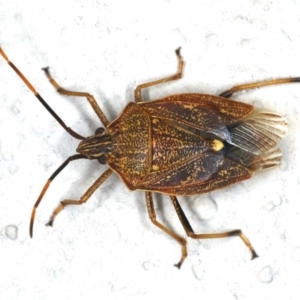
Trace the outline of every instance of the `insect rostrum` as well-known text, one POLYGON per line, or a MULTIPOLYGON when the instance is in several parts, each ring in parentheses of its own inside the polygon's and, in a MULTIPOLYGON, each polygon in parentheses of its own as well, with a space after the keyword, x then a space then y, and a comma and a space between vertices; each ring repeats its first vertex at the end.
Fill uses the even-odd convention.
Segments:
POLYGON ((69 96, 86 97, 105 128, 98 128, 94 135, 86 138, 70 129, 50 107, 18 69, 9 60, 4 52, 0 47, 0 53, 42 104, 69 134, 81 141, 77 149, 78 154, 69 157, 49 178, 33 208, 30 223, 30 237, 33 233, 33 224, 36 210, 51 182, 69 162, 79 159, 95 159, 108 167, 79 200, 64 200, 54 211, 47 225, 52 225, 57 214, 67 205, 80 205, 86 202, 92 194, 113 172, 117 173, 129 190, 145 190, 147 210, 151 221, 158 227, 178 241, 182 247, 182 257, 176 265, 179 269, 187 255, 186 240, 181 237, 158 221, 157 221, 152 197, 153 193, 168 194, 188 237, 196 239, 219 238, 233 236, 239 236, 252 253, 252 259, 258 256, 241 229, 220 233, 198 234, 194 232, 177 199, 176 195, 191 195, 209 192, 252 177, 255 171, 276 166, 280 163, 282 156, 277 144, 287 133, 287 123, 282 115, 274 112, 257 110, 251 105, 228 99, 235 92, 264 86, 284 83, 299 82, 300 78, 286 78, 252 83, 234 87, 217 96, 202 94, 178 94, 152 101, 143 101, 141 89, 181 78, 184 64, 179 48, 175 51, 178 59, 178 69, 175 75, 137 86, 134 93, 135 101, 128 104, 118 118, 109 122, 92 95, 84 92, 76 92, 63 89, 52 77, 48 68, 44 68, 47 77, 59 93, 69 96))

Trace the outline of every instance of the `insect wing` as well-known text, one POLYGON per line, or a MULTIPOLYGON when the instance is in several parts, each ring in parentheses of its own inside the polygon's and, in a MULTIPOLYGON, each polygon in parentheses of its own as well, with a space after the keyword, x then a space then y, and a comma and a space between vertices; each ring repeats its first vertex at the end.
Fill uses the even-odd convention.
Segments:
POLYGON ((252 105, 247 104, 231 100, 221 97, 203 94, 177 94, 158 100, 140 103, 139 104, 153 117, 164 118, 191 128, 193 128, 202 132, 208 136, 215 136, 222 140, 227 140, 230 135, 227 127, 245 118, 252 113, 253 109, 252 105))
POLYGON ((144 180, 143 185, 139 189, 175 195, 190 195, 204 193, 227 186, 240 181, 250 178, 252 175, 252 171, 245 167, 231 160, 224 157, 222 153, 215 153, 209 152, 194 157, 188 161, 184 161, 168 169, 150 173, 148 177, 144 180))

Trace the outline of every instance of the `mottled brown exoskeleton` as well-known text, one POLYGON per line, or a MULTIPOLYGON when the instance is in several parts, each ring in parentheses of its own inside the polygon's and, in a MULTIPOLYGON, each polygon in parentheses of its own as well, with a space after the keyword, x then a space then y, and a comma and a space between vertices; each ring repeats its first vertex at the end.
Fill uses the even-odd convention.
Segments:
POLYGON ((203 94, 177 94, 153 101, 143 101, 141 89, 182 78, 184 62, 180 54, 180 49, 175 50, 178 60, 178 69, 176 75, 140 85, 135 89, 134 96, 135 101, 128 104, 118 118, 110 123, 91 94, 83 92, 77 92, 66 90, 60 87, 50 74, 48 68, 44 68, 47 77, 59 93, 69 96, 86 97, 88 101, 104 126, 96 130, 95 134, 87 138, 83 137, 68 127, 49 106, 25 77, 9 60, 0 47, 0 53, 42 104, 70 135, 81 140, 77 149, 78 154, 69 157, 49 178, 33 208, 30 223, 30 237, 33 233, 33 224, 36 210, 51 182, 70 161, 81 159, 97 159, 101 164, 105 164, 109 167, 94 183, 79 200, 64 200, 54 211, 47 225, 52 225, 57 214, 67 205, 80 205, 86 202, 95 190, 115 171, 130 190, 145 190, 146 203, 150 219, 154 224, 179 242, 182 247, 181 259, 175 266, 180 267, 187 255, 186 240, 165 226, 157 220, 151 193, 160 193, 169 195, 179 219, 188 237, 196 239, 206 239, 239 236, 251 251, 252 259, 258 256, 241 229, 220 233, 198 234, 194 232, 179 203, 176 196, 206 193, 252 177, 255 171, 273 167, 279 164, 282 156, 277 144, 286 135, 287 125, 285 118, 280 114, 268 111, 257 110, 251 105, 227 99, 236 92, 259 87, 284 83, 299 82, 300 78, 287 78, 254 83, 237 86, 216 96, 203 94))

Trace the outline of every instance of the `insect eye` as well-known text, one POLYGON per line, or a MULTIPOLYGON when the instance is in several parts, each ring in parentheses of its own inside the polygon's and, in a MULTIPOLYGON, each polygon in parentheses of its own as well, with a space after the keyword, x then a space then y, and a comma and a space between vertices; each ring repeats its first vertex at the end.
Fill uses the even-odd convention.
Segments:
POLYGON ((99 163, 105 165, 107 161, 107 157, 104 155, 103 155, 99 157, 98 160, 99 163))
POLYGON ((95 134, 97 135, 101 135, 105 134, 105 129, 102 127, 100 127, 96 129, 95 134))

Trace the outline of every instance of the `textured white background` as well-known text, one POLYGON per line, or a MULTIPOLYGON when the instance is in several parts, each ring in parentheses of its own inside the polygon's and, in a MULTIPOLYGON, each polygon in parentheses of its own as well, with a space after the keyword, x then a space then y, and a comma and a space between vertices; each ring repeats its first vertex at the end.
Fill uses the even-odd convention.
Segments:
MULTIPOLYGON (((57 218, 53 228, 43 226, 59 201, 68 198, 78 199, 105 168, 94 162, 78 161, 71 164, 54 181, 37 211, 34 238, 30 240, 28 231, 31 209, 47 178, 70 155, 74 154, 78 142, 68 135, 38 102, 28 89, 0 56, 0 271, 0 299, 252 299, 299 299, 300 263, 299 141, 300 83, 265 88, 240 94, 236 99, 281 112, 289 121, 289 135, 280 143, 284 156, 281 167, 256 176, 252 179, 223 190, 200 196, 179 199, 196 232, 217 232, 241 227, 261 257, 251 262, 249 251, 238 238, 195 241, 189 239, 189 256, 179 271, 171 265, 180 258, 180 246, 149 222, 143 192, 129 192, 116 175, 112 176, 83 207, 67 207, 57 218)), ((217 94, 237 84, 273 78, 300 76, 300 0, 257 1, 157 1, 83 1, 21 1, 0 0, 0 45, 63 120, 75 130, 84 135, 90 135, 101 125, 85 99, 66 98, 57 94, 41 71, 41 67, 50 66, 53 74, 59 83, 66 88, 92 93, 110 120, 114 119, 133 98, 133 89, 138 84, 172 74, 176 69, 175 49, 180 45, 186 62, 184 78, 179 81, 153 88, 145 93, 145 99, 155 99, 172 93, 187 92, 199 92, 217 94)), ((159 219, 184 236, 184 233, 167 197, 157 197, 159 219)))

